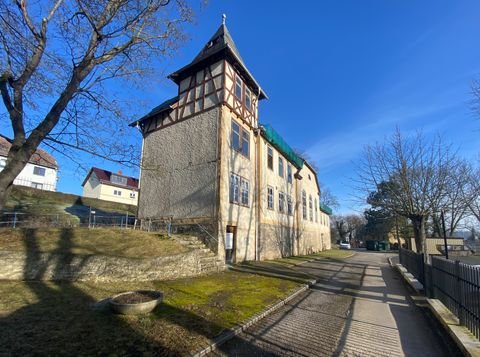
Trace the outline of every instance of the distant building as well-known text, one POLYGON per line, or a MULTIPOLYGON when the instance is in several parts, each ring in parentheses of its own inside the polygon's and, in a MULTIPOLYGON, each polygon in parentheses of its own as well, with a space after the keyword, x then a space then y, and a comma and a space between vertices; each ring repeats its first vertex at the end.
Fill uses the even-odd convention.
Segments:
MULTIPOLYGON (((41 149, 37 149, 30 159, 28 163, 14 181, 14 185, 25 186, 50 191, 56 191, 58 166, 56 160, 48 153, 41 149)), ((0 171, 2 171, 6 165, 8 153, 10 149, 12 140, 2 135, 0 135, 0 171)))
POLYGON ((218 252, 219 258, 234 262, 266 259, 317 252, 330 248, 330 210, 320 205, 320 191, 316 170, 303 159, 268 125, 258 123, 258 103, 267 96, 245 65, 226 27, 224 22, 192 62, 169 76, 178 86, 177 95, 153 109, 150 113, 131 124, 141 130, 143 137, 141 188, 138 216, 143 223, 171 217, 175 226, 185 231, 197 229, 209 247, 218 252))
POLYGON ((95 198, 103 200, 133 205, 137 205, 138 201, 138 188, 139 182, 137 178, 126 176, 123 175, 121 171, 114 173, 106 170, 93 167, 89 172, 82 184, 84 197, 95 198))

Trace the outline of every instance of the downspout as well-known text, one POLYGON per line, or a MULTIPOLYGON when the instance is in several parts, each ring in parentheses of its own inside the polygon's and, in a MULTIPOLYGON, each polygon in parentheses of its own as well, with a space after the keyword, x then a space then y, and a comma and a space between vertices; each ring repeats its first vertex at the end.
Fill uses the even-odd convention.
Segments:
POLYGON ((257 102, 256 115, 257 119, 256 126, 256 131, 254 131, 255 136, 257 141, 256 154, 255 177, 256 183, 256 206, 256 223, 255 246, 255 258, 258 262, 260 259, 260 240, 261 236, 260 232, 261 222, 261 191, 261 176, 262 172, 261 161, 261 129, 258 125, 258 110, 261 91, 260 85, 258 87, 257 102))
POLYGON ((137 120, 136 127, 140 132, 142 136, 141 155, 139 171, 138 190, 137 205, 136 216, 138 220, 139 214, 140 201, 141 191, 141 186, 142 170, 144 157, 144 153, 145 137, 143 132, 140 126, 138 121, 137 120))
POLYGON ((261 129, 259 128, 254 131, 257 146, 256 144, 256 161, 255 165, 256 195, 255 199, 256 219, 255 249, 255 258, 258 262, 260 259, 260 243, 261 211, 261 176, 262 172, 261 167, 261 129))
POLYGON ((223 118, 223 102, 219 107, 218 127, 217 138, 216 156, 217 162, 216 168, 217 176, 215 184, 216 194, 217 196, 215 201, 214 210, 214 221, 216 221, 217 227, 217 257, 222 253, 223 259, 225 259, 224 238, 222 222, 221 205, 222 171, 222 158, 221 160, 222 152, 222 132, 223 128, 222 124, 223 118))

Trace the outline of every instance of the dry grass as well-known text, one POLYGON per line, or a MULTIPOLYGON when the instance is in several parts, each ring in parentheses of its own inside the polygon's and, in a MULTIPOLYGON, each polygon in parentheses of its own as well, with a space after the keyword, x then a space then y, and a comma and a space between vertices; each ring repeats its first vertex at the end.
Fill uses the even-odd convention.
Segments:
POLYGON ((166 282, 104 283, 5 282, 0 282, 0 326, 0 355, 113 355, 184 355, 204 344, 223 330, 243 321, 261 311, 266 307, 292 292, 299 284, 288 280, 236 272, 225 272, 207 276, 166 282), (92 307, 94 303, 122 291, 136 289, 158 289, 165 293, 165 302, 151 314, 127 317, 94 311, 92 307))
POLYGON ((159 234, 133 230, 101 228, 97 229, 79 228, 64 228, 10 229, 0 229, 0 251, 26 251, 27 241, 29 247, 35 246, 38 252, 53 252, 63 254, 76 254, 87 255, 94 254, 133 258, 167 256, 178 254, 187 251, 187 248, 174 241, 159 234))

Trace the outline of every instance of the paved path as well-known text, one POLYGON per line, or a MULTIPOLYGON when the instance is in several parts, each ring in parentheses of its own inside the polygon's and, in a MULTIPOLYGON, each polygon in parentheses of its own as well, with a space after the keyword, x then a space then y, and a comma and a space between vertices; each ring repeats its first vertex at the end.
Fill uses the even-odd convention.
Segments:
POLYGON ((449 356, 456 352, 450 345, 446 345, 439 334, 437 325, 432 325, 420 308, 413 304, 400 277, 389 267, 386 253, 358 252, 354 257, 343 260, 321 260, 304 264, 295 269, 314 274, 320 281, 305 293, 291 301, 288 305, 265 318, 250 328, 246 332, 222 346, 213 354, 224 356, 271 356, 276 355, 305 356, 449 356))

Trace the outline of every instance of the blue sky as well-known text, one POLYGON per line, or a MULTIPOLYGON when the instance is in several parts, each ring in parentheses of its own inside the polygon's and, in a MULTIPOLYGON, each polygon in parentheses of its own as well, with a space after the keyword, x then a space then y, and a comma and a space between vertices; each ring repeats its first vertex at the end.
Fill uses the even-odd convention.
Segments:
MULTIPOLYGON (((341 199, 341 212, 355 210, 355 203, 351 201, 353 169, 364 145, 382 140, 393 132, 396 126, 406 133, 421 130, 428 136, 438 132, 458 147, 462 155, 473 160, 480 152, 480 119, 471 112, 471 81, 480 77, 480 1, 392 1, 374 0, 286 2, 282 1, 210 0, 205 8, 195 1, 196 23, 186 28, 190 39, 174 58, 158 64, 159 76, 140 89, 130 92, 143 103, 138 109, 139 115, 145 114, 154 106, 176 94, 176 86, 164 77, 192 60, 220 24, 222 12, 227 14, 227 25, 247 66, 270 98, 260 103, 260 121, 272 124, 291 146, 307 152, 319 169, 319 180, 341 199)), ((65 159, 58 157, 61 169, 58 191, 81 194, 82 174, 65 159)), ((93 165, 113 170, 122 169, 113 164, 91 159, 93 165)), ((141 136, 132 127, 132 140, 140 142, 141 136)), ((139 175, 136 171, 123 168, 126 174, 139 175)))

